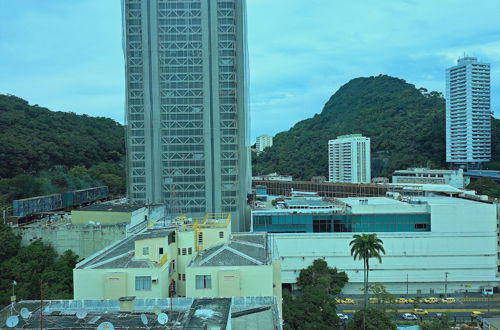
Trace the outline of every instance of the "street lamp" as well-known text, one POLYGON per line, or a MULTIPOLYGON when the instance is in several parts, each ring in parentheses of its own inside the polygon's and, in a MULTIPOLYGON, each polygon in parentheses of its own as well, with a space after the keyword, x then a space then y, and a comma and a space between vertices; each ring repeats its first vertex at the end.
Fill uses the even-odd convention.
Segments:
POLYGON ((445 272, 445 297, 447 297, 447 279, 449 272, 445 272))

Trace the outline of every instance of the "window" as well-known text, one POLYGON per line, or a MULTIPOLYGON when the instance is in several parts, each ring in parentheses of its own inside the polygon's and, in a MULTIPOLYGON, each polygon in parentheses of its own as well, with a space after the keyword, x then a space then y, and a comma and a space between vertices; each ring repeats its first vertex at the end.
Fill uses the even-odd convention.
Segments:
POLYGON ((192 249, 190 246, 188 249, 188 255, 191 255, 192 253, 192 249))
POLYGON ((181 274, 179 272, 178 277, 179 282, 181 279, 181 274))
POLYGON ((135 290, 140 291, 150 291, 151 289, 151 276, 136 276, 135 279, 135 290))
POLYGON ((164 254, 164 249, 163 248, 159 248, 159 254, 162 255, 164 254))
POLYGON ((219 238, 224 238, 224 232, 222 231, 220 232, 219 233, 219 238))
POLYGON ((186 248, 182 248, 182 255, 186 255, 187 253, 187 249, 186 248))
POLYGON ((198 234, 198 243, 199 245, 203 244, 203 233, 201 232, 199 233, 198 234))
POLYGON ((181 253, 181 249, 179 247, 178 249, 178 255, 182 254, 181 253))
POLYGON ((421 223, 416 223, 415 225, 415 229, 425 229, 427 228, 427 224, 421 223))
POLYGON ((170 274, 174 272, 176 268, 175 267, 175 260, 172 260, 169 265, 169 274, 170 274))
POLYGON ((143 250, 143 255, 149 255, 149 248, 148 247, 144 247, 143 250))
POLYGON ((196 275, 196 289, 211 289, 211 275, 196 275))
POLYGON ((187 274, 183 273, 185 274, 182 274, 182 280, 185 281, 186 280, 186 276, 185 275, 187 274))

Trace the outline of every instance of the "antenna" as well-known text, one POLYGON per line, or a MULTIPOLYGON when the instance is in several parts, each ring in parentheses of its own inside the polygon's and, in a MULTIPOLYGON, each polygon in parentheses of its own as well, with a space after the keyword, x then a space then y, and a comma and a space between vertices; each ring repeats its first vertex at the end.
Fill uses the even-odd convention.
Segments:
POLYGON ((146 325, 148 324, 148 319, 146 315, 145 314, 141 314, 141 315, 140 317, 143 324, 146 325))
POLYGON ((158 323, 160 323, 162 325, 166 324, 168 321, 168 315, 164 313, 160 313, 157 318, 158 323))
POLYGON ((97 328, 97 330, 114 330, 114 325, 110 322, 102 322, 102 324, 101 322, 97 328))
POLYGON ((9 317, 8 317, 6 321, 6 326, 10 328, 13 328, 18 325, 19 321, 19 317, 14 315, 9 317))
POLYGON ((31 316, 31 312, 27 309, 29 308, 24 307, 20 310, 20 314, 23 319, 27 319, 31 316))
POLYGON ((87 316, 88 312, 83 310, 80 310, 76 312, 76 317, 81 320, 85 318, 87 316))
POLYGON ((159 306, 155 306, 153 309, 153 312, 157 315, 159 315, 161 312, 161 308, 159 306))

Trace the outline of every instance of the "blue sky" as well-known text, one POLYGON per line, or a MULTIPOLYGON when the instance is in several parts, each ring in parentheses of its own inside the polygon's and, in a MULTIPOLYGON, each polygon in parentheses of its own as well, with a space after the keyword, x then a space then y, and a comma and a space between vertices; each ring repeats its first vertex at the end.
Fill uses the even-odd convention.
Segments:
MULTIPOLYGON (((465 0, 358 0, 344 1, 322 0, 247 0, 250 76, 251 134, 253 142, 258 134, 274 134, 288 129, 298 121, 320 112, 324 104, 341 85, 356 77, 386 74, 402 78, 418 87, 444 92, 444 69, 456 63, 456 59, 466 53, 492 64, 492 110, 500 110, 500 0, 479 0, 473 3, 465 0)), ((52 110, 69 111, 96 116, 106 116, 123 123, 124 113, 124 68, 121 44, 121 17, 120 0, 0 0, 0 93, 13 94, 52 110)))

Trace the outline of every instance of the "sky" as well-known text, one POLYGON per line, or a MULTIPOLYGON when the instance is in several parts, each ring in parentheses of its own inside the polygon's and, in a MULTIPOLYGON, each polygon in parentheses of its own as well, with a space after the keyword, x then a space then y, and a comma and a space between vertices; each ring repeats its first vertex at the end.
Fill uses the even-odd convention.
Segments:
MULTIPOLYGON (((417 0, 355 0, 345 1, 323 0, 247 0, 250 93, 251 139, 261 134, 274 135, 291 127, 299 121, 320 113, 325 103, 342 85, 355 78, 386 74, 404 79, 415 86, 445 92, 444 69, 456 63, 457 58, 466 54, 491 64, 492 92, 492 110, 500 113, 500 0, 417 0)), ((123 123, 125 94, 121 26, 121 8, 119 0, 0 0, 0 94, 12 94, 53 110, 108 117, 123 123)))

